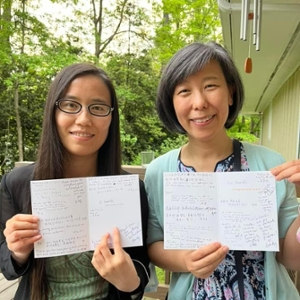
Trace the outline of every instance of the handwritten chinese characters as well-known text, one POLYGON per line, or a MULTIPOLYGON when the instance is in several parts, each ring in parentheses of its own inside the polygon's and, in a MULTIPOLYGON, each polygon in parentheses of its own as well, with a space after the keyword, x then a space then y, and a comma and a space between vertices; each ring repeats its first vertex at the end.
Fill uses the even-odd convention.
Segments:
POLYGON ((35 243, 34 252, 36 258, 71 254, 85 251, 94 250, 104 234, 108 232, 112 234, 112 230, 115 226, 119 228, 121 235, 122 247, 129 247, 142 245, 142 238, 140 204, 138 175, 125 175, 123 176, 113 176, 80 178, 47 180, 39 181, 31 181, 32 213, 40 218, 39 229, 42 235, 42 239, 39 242, 35 243))
POLYGON ((279 251, 277 211, 275 179, 270 172, 222 172, 218 173, 164 173, 164 213, 165 249, 195 249, 213 242, 218 241, 227 246, 232 250, 273 251, 279 251))

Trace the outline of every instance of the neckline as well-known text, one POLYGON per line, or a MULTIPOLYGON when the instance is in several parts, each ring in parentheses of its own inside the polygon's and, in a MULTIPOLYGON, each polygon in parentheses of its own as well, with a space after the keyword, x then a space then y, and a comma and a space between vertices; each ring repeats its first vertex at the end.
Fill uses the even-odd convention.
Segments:
MULTIPOLYGON (((232 157, 233 160, 233 156, 234 154, 233 152, 225 158, 218 161, 215 165, 213 173, 214 172, 216 172, 218 165, 232 157)), ((197 172, 195 168, 195 166, 194 168, 191 164, 190 166, 183 163, 181 159, 181 149, 179 155, 177 159, 179 160, 181 164, 187 168, 191 168, 196 172, 197 172)))

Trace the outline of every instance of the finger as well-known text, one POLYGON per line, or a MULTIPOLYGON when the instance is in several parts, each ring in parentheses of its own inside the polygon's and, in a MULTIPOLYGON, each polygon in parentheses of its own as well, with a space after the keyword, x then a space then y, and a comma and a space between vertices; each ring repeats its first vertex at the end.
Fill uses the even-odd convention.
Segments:
POLYGON ((28 222, 33 223, 37 223, 39 220, 40 219, 36 216, 28 214, 19 214, 15 215, 12 219, 13 219, 17 221, 28 222))
POLYGON ((298 178, 300 175, 300 166, 292 166, 288 168, 283 170, 279 173, 276 176, 276 180, 280 180, 285 179, 291 180, 291 178, 298 178))
POLYGON ((218 242, 214 243, 213 243, 200 248, 195 251, 194 250, 191 254, 191 258, 193 261, 197 261, 213 253, 222 247, 222 245, 218 242))
POLYGON ((225 257, 229 249, 225 246, 223 246, 216 251, 208 255, 204 258, 202 259, 201 263, 205 266, 213 266, 213 268, 214 268, 220 264, 220 263, 225 257))
POLYGON ((38 228, 38 223, 36 222, 20 221, 15 219, 11 219, 6 222, 6 228, 8 232, 12 232, 18 230, 36 229, 38 228))
POLYGON ((288 180, 289 181, 297 185, 300 185, 300 173, 296 173, 298 174, 291 175, 291 176, 287 178, 288 180))
POLYGON ((296 167, 300 167, 300 160, 293 160, 286 162, 278 166, 273 168, 270 170, 273 175, 276 176, 282 172, 290 168, 296 167))
POLYGON ((22 252, 22 250, 26 247, 30 246, 31 245, 33 249, 33 244, 42 238, 42 236, 40 235, 35 236, 30 238, 19 239, 18 241, 12 242, 7 242, 8 249, 13 252, 22 252))
POLYGON ((196 275, 197 277, 206 278, 207 274, 211 275, 213 271, 217 268, 224 259, 229 249, 225 246, 224 246, 214 252, 208 255, 194 264, 193 265, 190 271, 196 275))
POLYGON ((108 244, 109 246, 109 241, 110 235, 111 234, 107 233, 102 238, 98 246, 97 247, 97 251, 102 255, 104 260, 107 260, 111 258, 112 254, 110 250, 108 244))
POLYGON ((118 254, 116 255, 123 253, 123 251, 124 251, 122 247, 121 242, 120 232, 118 228, 114 228, 113 233, 113 246, 115 254, 118 254))
POLYGON ((21 239, 29 238, 34 237, 38 235, 40 235, 41 237, 39 230, 17 230, 19 231, 15 231, 6 236, 6 232, 4 230, 4 235, 12 242, 17 241, 21 239))
POLYGON ((105 267, 105 261, 101 253, 102 252, 96 251, 95 250, 92 260, 92 264, 98 272, 103 268, 105 267))
POLYGON ((294 161, 289 161, 287 162, 286 162, 282 164, 270 169, 271 173, 275 176, 277 175, 284 170, 291 167, 295 165, 294 161))
POLYGON ((217 251, 217 252, 206 257, 204 261, 203 260, 204 265, 202 269, 201 267, 201 272, 204 274, 208 273, 212 273, 220 264, 224 259, 228 251, 228 249, 226 246, 227 250, 226 248, 227 251, 224 251, 224 249, 221 249, 217 251))

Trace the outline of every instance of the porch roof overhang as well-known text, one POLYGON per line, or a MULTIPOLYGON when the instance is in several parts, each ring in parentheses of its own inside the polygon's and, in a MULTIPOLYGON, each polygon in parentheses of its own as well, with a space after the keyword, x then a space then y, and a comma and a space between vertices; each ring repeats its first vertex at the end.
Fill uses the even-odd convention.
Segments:
MULTIPOLYGON (((300 0, 258 0, 258 2, 262 1, 261 26, 259 42, 259 51, 256 50, 256 45, 253 45, 253 20, 248 20, 248 27, 246 31, 247 36, 246 41, 241 38, 241 25, 241 7, 242 0, 218 0, 220 14, 225 47, 229 50, 240 72, 245 88, 245 103, 242 113, 251 115, 262 113, 284 83, 296 70, 300 65, 300 0), (249 53, 252 60, 252 73, 245 73, 244 66, 245 61, 249 53)), ((254 0, 250 0, 249 12, 253 12, 254 8, 254 0)))

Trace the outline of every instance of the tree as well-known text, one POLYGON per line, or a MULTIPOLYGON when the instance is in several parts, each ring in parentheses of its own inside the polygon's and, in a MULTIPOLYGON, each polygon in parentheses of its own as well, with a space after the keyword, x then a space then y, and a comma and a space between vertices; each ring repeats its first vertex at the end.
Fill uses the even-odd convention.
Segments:
POLYGON ((239 139, 237 140, 244 141, 252 142, 254 143, 258 141, 260 133, 260 125, 261 119, 260 117, 248 116, 240 115, 237 119, 234 125, 229 129, 228 130, 228 135, 232 138, 239 139))
POLYGON ((135 40, 146 40, 147 36, 145 30, 148 26, 148 17, 146 13, 136 0, 117 0, 113 1, 95 0, 91 0, 89 4, 83 0, 51 0, 51 2, 65 5, 71 12, 71 17, 66 16, 64 20, 56 19, 51 19, 53 24, 68 22, 72 24, 65 34, 70 40, 82 45, 93 44, 93 55, 96 63, 101 61, 100 56, 104 53, 112 50, 118 48, 120 52, 126 53, 127 47, 127 43, 128 33, 135 36, 135 40), (123 47, 125 38, 126 48, 123 47))
POLYGON ((146 49, 139 57, 132 54, 123 54, 112 53, 109 58, 106 68, 111 76, 116 86, 120 105, 121 119, 121 125, 123 136, 125 135, 126 139, 123 139, 123 159, 124 163, 131 163, 137 160, 141 151, 152 150, 157 149, 167 135, 158 118, 155 109, 155 105, 156 89, 158 81, 158 74, 153 70, 152 63, 153 60, 146 49))
MULTIPOLYGON (((198 40, 213 40, 221 41, 221 33, 216 0, 163 0, 161 4, 155 3, 153 16, 141 6, 146 3, 133 0, 117 0, 108 2, 103 0, 92 0, 88 3, 82 0, 51 0, 54 5, 62 5, 64 9, 69 9, 70 13, 59 16, 52 14, 45 14, 41 17, 34 14, 34 10, 41 5, 42 1, 37 2, 33 8, 33 1, 25 0, 0 0, 0 165, 3 170, 8 171, 17 160, 34 160, 42 125, 43 108, 49 84, 56 73, 65 66, 76 61, 92 61, 102 66, 112 78, 115 84, 120 102, 121 136, 123 148, 123 162, 127 164, 139 163, 140 151, 152 150, 159 155, 186 142, 185 136, 180 136, 167 132, 158 119, 155 109, 156 88, 158 84, 160 71, 168 59, 178 50, 188 43, 198 40), (64 34, 58 35, 59 28, 64 28, 64 34), (150 24, 150 19, 159 20, 150 24)), ((250 140, 257 134, 258 121, 254 118, 243 118, 228 132, 239 139, 250 140)))
POLYGON ((210 40, 221 41, 221 25, 219 17, 217 1, 213 0, 162 0, 162 4, 155 5, 155 10, 157 14, 162 16, 161 20, 156 27, 155 43, 159 60, 164 64, 175 52, 189 43, 200 41, 204 42, 210 40))
POLYGON ((10 37, 1 41, 0 54, 3 58, 0 62, 0 69, 1 79, 0 83, 1 109, 1 129, 0 150, 1 167, 8 170, 13 166, 14 161, 22 161, 25 159, 34 160, 40 131, 43 113, 43 104, 45 100, 49 83, 55 73, 64 66, 79 59, 71 52, 72 48, 52 36, 44 25, 26 11, 26 1, 23 0, 19 2, 21 6, 17 7, 13 10, 9 7, 4 7, 2 16, 7 9, 9 17, 1 17, 2 35, 10 37))

